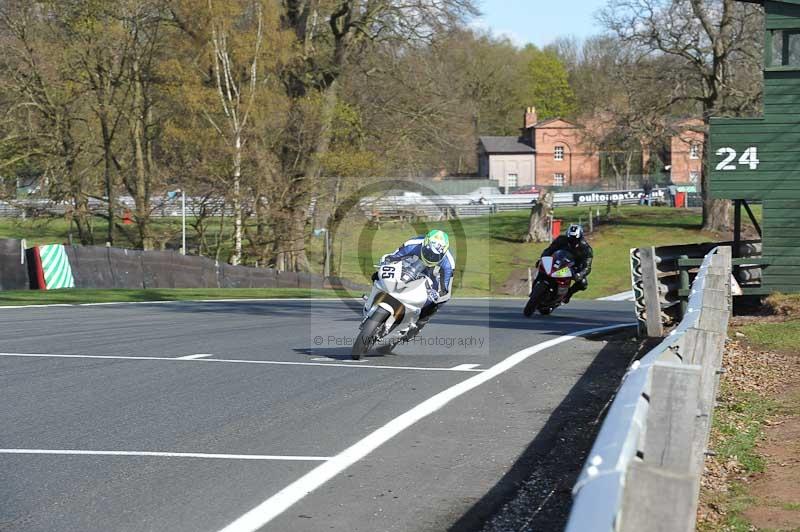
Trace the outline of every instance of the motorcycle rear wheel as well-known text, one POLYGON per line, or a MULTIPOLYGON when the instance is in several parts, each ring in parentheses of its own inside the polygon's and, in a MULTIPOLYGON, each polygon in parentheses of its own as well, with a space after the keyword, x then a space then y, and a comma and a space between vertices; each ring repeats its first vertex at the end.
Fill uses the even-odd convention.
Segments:
POLYGON ((537 282, 534 286, 529 297, 529 299, 523 310, 523 315, 526 317, 530 317, 541 304, 541 299, 547 289, 544 282, 537 282))
POLYGON ((378 308, 372 316, 365 321, 352 347, 351 354, 352 360, 358 360, 372 348, 378 339, 376 333, 388 318, 390 314, 386 309, 378 308))

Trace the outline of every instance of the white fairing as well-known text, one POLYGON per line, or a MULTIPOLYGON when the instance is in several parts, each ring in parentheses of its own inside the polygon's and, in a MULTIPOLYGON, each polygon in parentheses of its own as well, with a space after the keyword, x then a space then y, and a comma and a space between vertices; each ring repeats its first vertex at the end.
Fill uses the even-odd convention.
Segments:
POLYGON ((553 273, 553 258, 550 256, 546 256, 541 258, 542 264, 542 266, 545 272, 549 275, 553 273))
POLYGON ((379 307, 384 308, 392 314, 387 321, 385 330, 392 330, 389 334, 382 336, 380 340, 390 341, 401 339, 412 324, 416 323, 422 308, 427 303, 429 281, 427 277, 406 282, 402 280, 403 262, 396 262, 382 265, 378 269, 378 278, 373 284, 371 293, 366 302, 363 310, 365 319, 372 315, 379 307), (404 305, 405 310, 399 323, 395 323, 396 318, 393 307, 385 302, 374 303, 380 293, 387 294, 404 305))

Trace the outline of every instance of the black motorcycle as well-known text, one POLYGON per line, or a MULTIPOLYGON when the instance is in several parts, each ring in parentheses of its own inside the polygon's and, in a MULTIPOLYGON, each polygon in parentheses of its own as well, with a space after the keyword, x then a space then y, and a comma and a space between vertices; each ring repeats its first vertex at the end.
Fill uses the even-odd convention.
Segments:
POLYGON ((528 301, 523 310, 524 316, 529 317, 537 310, 544 315, 550 314, 554 309, 563 303, 567 295, 574 276, 573 268, 575 261, 571 253, 565 250, 558 250, 551 256, 542 257, 537 264, 537 275, 528 301))

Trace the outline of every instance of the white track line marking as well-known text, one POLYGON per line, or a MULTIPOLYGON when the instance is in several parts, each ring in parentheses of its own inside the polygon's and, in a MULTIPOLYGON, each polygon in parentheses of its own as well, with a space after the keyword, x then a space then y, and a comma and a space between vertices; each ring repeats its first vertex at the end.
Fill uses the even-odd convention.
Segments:
MULTIPOLYGON (((342 362, 338 359, 327 357, 316 357, 311 359, 313 361, 342 362)), ((365 359, 361 359, 359 360, 344 360, 344 363, 349 364, 362 364, 368 361, 365 359)), ((325 365, 330 365, 329 363, 325 365)), ((385 366, 380 366, 383 367, 385 366)))
POLYGON ((512 368, 536 353, 564 342, 583 336, 634 326, 636 324, 624 324, 579 331, 544 342, 517 352, 482 373, 469 378, 437 394, 389 422, 366 437, 312 470, 223 528, 220 532, 253 532, 259 529, 317 488, 347 468, 365 457, 377 448, 410 426, 440 409, 456 398, 512 368))
MULTIPOLYGON (((217 299, 181 300, 128 301, 116 302, 86 303, 35 304, 27 305, 12 305, 4 306, 0 305, 0 310, 9 309, 26 309, 49 307, 85 307, 115 305, 143 305, 182 303, 221 303, 244 302, 328 302, 341 300, 337 296, 333 295, 331 297, 325 298, 251 298, 217 299)), ((349 298, 348 300, 361 300, 361 298, 349 298)))
MULTIPOLYGON (((226 303, 249 302, 337 302, 343 300, 333 294, 331 297, 323 298, 246 298, 222 299, 176 300, 139 301, 115 302, 87 303, 34 304, 28 305, 0 305, 0 310, 11 309, 31 309, 53 307, 84 307, 118 305, 146 305, 180 303, 226 303)), ((452 298, 451 301, 490 301, 495 300, 502 301, 523 300, 528 298, 514 297, 493 297, 468 297, 452 298)), ((344 298, 345 301, 363 301, 359 296, 354 298, 344 298)))
POLYGON ((464 371, 476 368, 481 365, 479 364, 463 364, 450 368, 454 371, 464 371))
POLYGON ((188 355, 184 356, 178 358, 182 360, 195 360, 201 358, 210 357, 214 355, 212 354, 196 354, 192 355, 188 355))
POLYGON ((389 366, 358 364, 363 361, 354 361, 347 363, 298 362, 231 359, 192 358, 182 357, 175 358, 163 357, 122 356, 51 354, 13 353, 0 353, 0 357, 60 358, 75 359, 98 359, 144 361, 167 361, 176 362, 249 364, 296 366, 339 367, 365 369, 402 370, 411 371, 424 371, 441 372, 464 371, 481 372, 485 370, 455 370, 451 368, 431 367, 389 366))
POLYGON ((95 455, 118 456, 163 457, 224 459, 231 460, 264 460, 287 461, 327 461, 331 457, 307 456, 258 455, 242 454, 189 453, 172 452, 128 451, 109 451, 87 450, 57 449, 0 449, 0 454, 29 454, 52 455, 95 455))
POLYGON ((634 295, 633 290, 628 291, 596 299, 599 301, 634 301, 635 299, 634 295))

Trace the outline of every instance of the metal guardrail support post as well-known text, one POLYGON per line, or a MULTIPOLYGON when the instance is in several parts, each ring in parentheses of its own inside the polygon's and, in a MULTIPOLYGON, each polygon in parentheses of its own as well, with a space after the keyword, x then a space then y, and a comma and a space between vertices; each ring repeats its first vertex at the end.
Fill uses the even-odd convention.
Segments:
POLYGON ((730 312, 733 313, 733 296, 732 292, 733 270, 733 251, 731 247, 724 246, 719 248, 716 256, 712 258, 712 264, 719 265, 722 269, 725 276, 725 284, 723 289, 727 291, 729 303, 728 307, 730 312))
POLYGON ((647 418, 644 447, 644 460, 649 464, 675 472, 688 473, 691 469, 691 447, 682 443, 693 440, 697 410, 697 399, 700 389, 702 373, 702 366, 666 362, 657 362, 653 365, 650 392, 650 401, 647 418))
POLYGON ((685 443, 695 440, 698 415, 697 400, 701 390, 703 367, 695 365, 659 361, 653 364, 650 389, 650 400, 645 429, 643 461, 630 463, 625 483, 637 489, 626 489, 622 502, 619 531, 623 532, 656 531, 693 531, 696 502, 695 480, 697 463, 693 455, 693 446, 685 443))
POLYGON ((641 462, 632 462, 628 467, 625 484, 638 487, 634 489, 626 489, 623 497, 620 517, 616 529, 620 532, 659 532, 694 531, 696 509, 693 498, 686 495, 692 491, 693 478, 689 475, 669 472, 641 462))
POLYGON ((647 337, 661 337, 664 333, 661 315, 661 309, 660 296, 658 286, 658 272, 656 264, 655 251, 654 247, 642 247, 640 250, 640 255, 646 319, 647 331, 647 337))
POLYGON ((729 302, 728 293, 724 286, 723 286, 718 289, 707 288, 703 293, 703 307, 710 309, 724 311, 729 311, 729 302))
MULTIPOLYGON (((690 281, 689 276, 688 267, 679 265, 679 272, 680 290, 688 290, 690 286, 690 281)), ((688 298, 683 296, 680 299, 680 318, 682 319, 685 315, 687 310, 688 304, 688 298)), ((681 255, 679 259, 688 259, 688 255, 681 255)))
POLYGON ((721 310, 710 308, 703 308, 703 310, 698 321, 697 327, 703 329, 723 334, 726 333, 728 320, 730 314, 730 310, 721 310))
POLYGON ((685 335, 687 362, 700 365, 702 369, 700 392, 698 396, 698 407, 695 436, 692 442, 693 471, 702 472, 715 402, 719 386, 719 370, 722 364, 722 356, 726 335, 721 333, 694 329, 689 329, 685 335))

